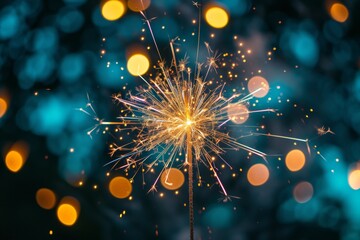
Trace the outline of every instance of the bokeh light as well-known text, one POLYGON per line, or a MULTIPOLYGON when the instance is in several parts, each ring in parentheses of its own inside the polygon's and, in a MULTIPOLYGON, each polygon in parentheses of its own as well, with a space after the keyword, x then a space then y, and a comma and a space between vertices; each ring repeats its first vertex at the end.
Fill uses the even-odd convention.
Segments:
POLYGON ((56 196, 54 192, 50 189, 46 188, 40 188, 36 193, 36 201, 40 207, 44 208, 45 209, 51 209, 55 206, 56 202, 56 196))
POLYGON ((343 4, 339 3, 335 3, 331 6, 330 10, 330 14, 331 16, 335 21, 343 23, 344 22, 348 19, 349 15, 348 9, 343 4))
POLYGON ((23 156, 17 151, 13 150, 8 152, 5 159, 5 163, 8 169, 13 172, 18 172, 22 167, 24 163, 24 161, 23 156))
POLYGON ((59 76, 60 78, 63 82, 72 83, 79 79, 84 72, 85 70, 85 61, 83 56, 79 54, 69 54, 64 57, 61 62, 59 68, 59 76))
POLYGON ((356 190, 360 189, 360 169, 355 169, 351 171, 350 170, 348 177, 348 182, 351 188, 355 190, 356 190))
POLYGON ((123 177, 115 177, 110 181, 109 186, 109 190, 112 195, 117 198, 122 199, 126 198, 131 195, 132 190, 132 186, 130 182, 127 178, 123 177))
POLYGON ((78 218, 80 211, 80 203, 75 198, 71 197, 64 197, 61 201, 57 209, 57 216, 59 221, 63 224, 67 226, 70 226, 74 225, 78 218))
POLYGON ((312 198, 314 190, 313 191, 313 187, 311 183, 304 181, 299 183, 294 187, 293 192, 294 199, 299 203, 303 203, 307 202, 312 198))
POLYGON ((137 76, 145 74, 148 70, 150 65, 149 59, 144 55, 142 54, 135 54, 131 56, 130 57, 127 62, 127 68, 130 74, 134 76, 137 76))
POLYGON ((2 118, 5 114, 7 110, 8 106, 8 104, 5 99, 4 99, 0 97, 0 118, 2 118))
POLYGON ((5 40, 10 38, 16 35, 18 32, 20 28, 22 21, 21 23, 21 18, 18 14, 17 10, 13 7, 8 6, 0 10, 0 40, 5 40))
POLYGON ((227 25, 229 20, 229 16, 227 12, 224 8, 217 6, 211 6, 213 7, 209 7, 205 12, 205 19, 207 23, 211 26, 215 28, 223 28, 227 25))
POLYGON ((78 217, 77 214, 76 209, 70 204, 64 203, 59 206, 57 210, 57 214, 59 221, 63 224, 67 226, 72 226, 76 221, 78 217))
POLYGON ((24 165, 28 157, 29 153, 29 147, 27 143, 23 141, 18 141, 12 145, 5 157, 5 164, 6 166, 10 171, 15 173, 19 171, 24 165))
POLYGON ((287 154, 285 159, 285 163, 288 169, 293 172, 301 170, 304 167, 306 159, 304 154, 301 150, 297 149, 293 149, 295 150, 292 150, 287 154))
POLYGON ((249 92, 253 94, 252 95, 258 98, 261 98, 266 96, 269 91, 269 86, 268 81, 264 78, 260 76, 254 76, 249 80, 247 85, 248 89, 249 92))
POLYGON ((247 178, 250 184, 254 186, 260 186, 267 182, 267 181, 269 177, 269 171, 267 167, 263 164, 256 164, 252 166, 251 166, 247 173, 247 178))
MULTIPOLYGON (((318 42, 316 36, 313 31, 310 30, 304 27, 300 24, 298 25, 294 25, 289 23, 286 27, 282 34, 280 42, 280 47, 284 50, 286 55, 289 55, 289 59, 294 58, 297 64, 301 64, 308 67, 314 67, 317 63, 319 59, 320 51, 318 42)), ((310 23, 308 28, 312 28, 313 27, 310 23)))
POLYGON ((164 170, 161 176, 160 181, 163 187, 164 187, 169 190, 175 190, 180 188, 184 183, 185 179, 184 175, 182 171, 176 168, 171 168, 164 170))
POLYGON ((107 20, 112 21, 114 21, 122 17, 124 14, 126 10, 126 8, 124 2, 120 0, 109 0, 104 3, 101 9, 102 16, 107 20))
POLYGON ((84 23, 84 18, 83 14, 80 11, 76 10, 72 10, 66 9, 64 10, 59 12, 58 16, 57 17, 57 25, 59 26, 60 30, 64 32, 65 33, 73 33, 77 31, 81 28, 84 23))
POLYGON ((27 57, 19 72, 18 71, 19 84, 23 89, 27 89, 31 87, 36 82, 44 82, 52 73, 55 67, 55 62, 53 56, 48 52, 42 51, 33 54, 27 57))
POLYGON ((129 9, 136 12, 143 11, 147 9, 150 5, 151 4, 151 0, 129 0, 127 3, 129 9))
POLYGON ((5 157, 5 164, 10 171, 15 173, 16 172, 17 172, 22 168, 26 161, 28 156, 28 150, 29 152, 28 146, 25 142, 19 141, 12 145, 5 157))
POLYGON ((230 225, 233 218, 233 214, 231 208, 225 205, 216 205, 209 207, 208 211, 204 214, 203 219, 205 224, 213 228, 224 228, 229 226, 230 225))
POLYGON ((227 111, 229 119, 234 123, 237 124, 241 124, 245 122, 246 122, 249 117, 249 113, 248 109, 245 105, 241 104, 230 104, 227 111))

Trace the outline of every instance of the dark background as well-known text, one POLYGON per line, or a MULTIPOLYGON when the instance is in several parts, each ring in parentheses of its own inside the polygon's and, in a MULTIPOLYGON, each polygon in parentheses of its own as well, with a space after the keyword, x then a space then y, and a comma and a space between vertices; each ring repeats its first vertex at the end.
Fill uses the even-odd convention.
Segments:
MULTIPOLYGON (((126 59, 133 49, 145 49, 150 46, 149 57, 152 64, 156 64, 157 55, 146 26, 141 15, 128 9, 123 17, 111 23, 101 17, 101 1, 70 0, 56 1, 26 0, 0 2, 0 96, 8 98, 8 108, 4 116, 0 118, 0 144, 3 160, 13 144, 23 140, 29 147, 29 155, 22 169, 16 173, 10 172, 2 160, 0 164, 0 227, 0 239, 186 239, 188 232, 188 210, 184 205, 187 201, 186 182, 177 195, 159 186, 158 193, 147 193, 153 177, 149 175, 147 184, 143 188, 141 174, 134 179, 132 196, 133 200, 113 198, 106 189, 110 179, 115 176, 125 176, 124 172, 111 170, 111 166, 103 166, 111 160, 107 145, 113 141, 110 134, 102 134, 102 129, 90 138, 86 133, 96 122, 75 109, 87 105, 87 94, 98 115, 105 119, 116 119, 120 107, 112 102, 111 95, 118 92, 134 91, 142 82, 139 78, 131 76, 126 69, 126 59), (68 227, 61 224, 56 215, 56 207, 50 210, 41 209, 35 199, 36 190, 43 187, 51 189, 56 193, 58 203, 65 196, 72 196, 80 202, 80 215, 75 225, 68 227), (118 217, 125 209, 126 215, 118 217)), ((281 115, 267 114, 254 117, 249 124, 265 124, 267 132, 306 139, 310 139, 311 152, 307 156, 307 164, 300 172, 292 173, 287 170, 283 160, 287 152, 294 148, 294 142, 262 137, 243 140, 249 145, 272 155, 267 165, 270 171, 270 181, 259 187, 250 186, 246 178, 247 169, 252 165, 264 161, 255 157, 248 158, 245 152, 227 152, 224 157, 234 166, 235 171, 221 170, 221 177, 229 194, 240 197, 227 202, 219 200, 222 196, 214 179, 204 171, 205 178, 211 187, 195 187, 195 232, 202 239, 360 239, 360 194, 348 185, 348 174, 360 158, 360 62, 359 1, 343 1, 349 12, 349 17, 343 24, 333 20, 328 10, 335 1, 280 1, 221 0, 211 2, 220 4, 229 11, 230 21, 226 27, 218 30, 209 27, 202 16, 201 42, 209 42, 212 48, 222 53, 236 53, 239 48, 233 38, 235 34, 244 44, 243 50, 252 49, 244 65, 236 57, 220 60, 239 63, 232 71, 239 74, 238 78, 228 79, 227 89, 241 89, 245 80, 261 69, 271 88, 268 96, 272 101, 260 100, 259 107, 276 108, 281 115), (292 190, 302 180, 312 184, 314 191, 313 199, 303 204, 295 202, 292 190), (316 129, 322 126, 329 127, 335 133, 319 137, 316 129), (272 51, 272 60, 268 60, 268 51, 272 51), (238 175, 234 178, 230 176, 234 172, 238 175)), ((167 60, 170 56, 169 40, 177 36, 188 40, 180 46, 180 57, 188 53, 193 64, 193 54, 196 49, 196 37, 190 36, 198 27, 190 22, 197 19, 198 9, 189 1, 153 0, 146 12, 148 18, 157 17, 151 22, 160 50, 167 60)), ((206 62, 206 51, 201 43, 200 59, 206 62)), ((230 130, 243 134, 247 132, 240 127, 230 130)), ((219 74, 226 74, 229 68, 219 68, 219 74)), ((298 143, 297 147, 307 152, 305 145, 298 143)), ((205 7, 211 1, 203 1, 205 7)))

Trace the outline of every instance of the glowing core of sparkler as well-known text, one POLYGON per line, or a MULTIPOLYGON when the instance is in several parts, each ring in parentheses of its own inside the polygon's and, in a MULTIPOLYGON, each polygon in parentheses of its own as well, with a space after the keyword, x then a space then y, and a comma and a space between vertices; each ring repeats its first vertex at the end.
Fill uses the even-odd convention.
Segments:
POLYGON ((186 124, 188 126, 192 125, 194 123, 189 119, 187 119, 186 124))

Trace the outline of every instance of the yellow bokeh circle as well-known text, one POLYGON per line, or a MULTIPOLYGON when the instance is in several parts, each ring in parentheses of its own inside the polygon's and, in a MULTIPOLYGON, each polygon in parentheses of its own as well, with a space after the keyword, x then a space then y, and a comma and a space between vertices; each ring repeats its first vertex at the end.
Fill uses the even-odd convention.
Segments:
POLYGON ((226 10, 218 6, 214 6, 209 8, 205 11, 205 19, 207 23, 211 26, 215 28, 223 28, 227 25, 229 20, 229 16, 226 10))
POLYGON ((127 68, 130 74, 134 76, 137 76, 145 74, 148 70, 150 66, 150 64, 149 60, 145 55, 141 54, 134 54, 128 59, 127 64, 127 68))
POLYGON ((102 15, 105 19, 110 21, 114 21, 120 18, 124 15, 126 8, 126 6, 123 1, 117 0, 108 0, 110 1, 106 1, 102 6, 101 11, 102 15))
POLYGON ((72 204, 68 203, 62 203, 64 204, 60 204, 57 210, 57 216, 60 222, 65 225, 68 226, 72 226, 76 221, 78 217, 78 213, 76 209, 72 204))

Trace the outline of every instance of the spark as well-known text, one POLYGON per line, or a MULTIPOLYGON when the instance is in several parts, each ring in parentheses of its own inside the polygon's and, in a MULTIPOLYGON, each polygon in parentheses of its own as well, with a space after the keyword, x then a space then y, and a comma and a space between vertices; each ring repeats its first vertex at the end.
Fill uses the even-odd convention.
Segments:
POLYGON ((321 136, 325 135, 329 133, 330 134, 334 134, 332 135, 336 134, 332 131, 331 130, 329 126, 327 129, 323 126, 319 128, 316 128, 317 130, 318 135, 321 136))

